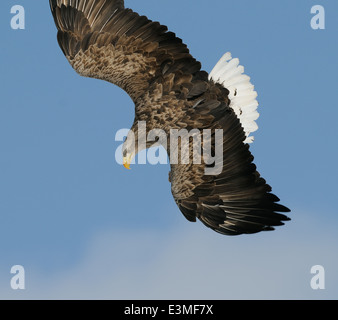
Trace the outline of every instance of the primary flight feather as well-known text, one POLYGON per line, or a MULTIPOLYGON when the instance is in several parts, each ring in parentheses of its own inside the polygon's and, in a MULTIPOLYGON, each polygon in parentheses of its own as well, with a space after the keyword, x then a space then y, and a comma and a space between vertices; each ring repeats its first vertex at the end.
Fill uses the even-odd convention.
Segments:
POLYGON ((210 74, 201 70, 201 64, 193 58, 185 44, 164 26, 125 8, 123 0, 50 0, 51 9, 58 32, 57 39, 62 50, 71 65, 80 75, 105 80, 117 85, 127 92, 135 104, 135 119, 131 130, 138 146, 135 150, 128 136, 123 147, 124 166, 128 168, 132 158, 143 148, 151 145, 139 146, 138 141, 138 125, 141 121, 145 123, 145 135, 154 129, 160 129, 167 133, 168 139, 165 144, 170 160, 174 158, 170 143, 170 132, 184 129, 188 132, 209 130, 213 132, 207 139, 204 135, 200 143, 204 152, 210 144, 210 157, 215 156, 217 131, 222 133, 222 153, 220 170, 215 174, 206 173, 211 167, 205 156, 197 165, 193 160, 193 143, 189 140, 187 150, 181 149, 183 136, 179 140, 177 155, 188 154, 189 161, 184 163, 178 155, 178 162, 171 161, 171 169, 169 179, 174 199, 184 216, 190 221, 195 222, 197 218, 206 226, 222 234, 230 235, 249 234, 273 229, 290 219, 282 213, 291 211, 279 203, 278 197, 271 193, 271 188, 258 173, 248 146, 253 140, 251 133, 257 130, 257 94, 248 76, 244 75, 244 68, 228 53, 222 57, 210 74))

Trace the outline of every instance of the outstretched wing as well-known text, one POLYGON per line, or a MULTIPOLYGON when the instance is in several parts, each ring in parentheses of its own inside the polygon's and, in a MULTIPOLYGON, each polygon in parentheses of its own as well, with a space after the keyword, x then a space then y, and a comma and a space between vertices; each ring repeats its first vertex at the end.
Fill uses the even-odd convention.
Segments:
MULTIPOLYGON (((209 154, 215 154, 215 162, 221 163, 221 170, 214 174, 206 174, 206 168, 212 168, 213 164, 209 166, 203 163, 199 164, 187 164, 171 165, 170 179, 172 184, 172 193, 181 211, 188 220, 194 222, 198 218, 203 224, 217 232, 228 235, 234 235, 256 233, 261 231, 274 230, 274 226, 284 225, 283 221, 291 220, 282 213, 291 211, 284 206, 279 204, 279 198, 271 193, 271 188, 257 171, 253 161, 253 157, 249 150, 249 145, 245 142, 246 136, 240 122, 232 108, 223 102, 207 99, 196 106, 194 115, 190 115, 191 121, 186 123, 188 128, 196 127, 193 121, 204 122, 204 116, 208 115, 205 127, 216 129, 223 129, 223 137, 220 141, 223 146, 221 155, 217 155, 216 148, 219 141, 215 141, 215 136, 211 136, 211 152, 203 145, 203 149, 209 154), (214 116, 210 124, 209 116, 214 116)), ((208 141, 203 134, 203 142, 208 141)))
POLYGON ((50 0, 50 5, 58 31, 58 42, 63 52, 72 66, 80 75, 105 80, 118 85, 128 93, 134 101, 148 89, 150 84, 163 75, 180 70, 184 73, 191 74, 200 70, 201 66, 189 53, 187 46, 172 32, 168 32, 166 27, 157 22, 153 22, 129 9, 124 9, 124 0, 50 0))

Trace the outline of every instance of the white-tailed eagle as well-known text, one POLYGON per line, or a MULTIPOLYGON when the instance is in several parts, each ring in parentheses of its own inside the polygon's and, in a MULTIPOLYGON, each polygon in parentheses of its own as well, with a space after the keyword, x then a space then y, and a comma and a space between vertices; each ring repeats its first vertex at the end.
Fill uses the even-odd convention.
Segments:
MULTIPOLYGON (((172 129, 201 130, 211 129, 214 133, 209 137, 210 149, 214 156, 216 145, 215 131, 222 129, 222 168, 217 174, 206 174, 206 169, 211 165, 204 160, 197 164, 192 161, 172 163, 169 179, 173 196, 180 210, 189 221, 195 222, 197 218, 206 226, 222 234, 230 235, 249 234, 273 229, 290 219, 282 213, 291 211, 279 203, 279 198, 271 193, 271 188, 256 170, 252 155, 249 150, 249 144, 254 139, 249 135, 258 129, 255 121, 258 117, 257 108, 256 93, 249 77, 243 74, 244 70, 237 59, 232 59, 229 53, 225 54, 210 74, 201 70, 201 64, 193 58, 185 44, 164 26, 132 11, 124 7, 124 0, 50 0, 50 5, 58 32, 57 39, 62 50, 71 65, 80 75, 105 80, 117 85, 126 91, 135 103, 135 120, 131 129, 137 142, 138 138, 137 126, 140 120, 145 122, 147 133, 153 129, 160 129, 167 133, 169 138, 172 129)), ((133 156, 141 151, 137 143, 136 151, 132 149, 127 137, 123 149, 124 163, 127 168, 133 156)), ((170 159, 171 152, 168 148, 170 141, 166 141, 167 151, 170 159)), ((191 152, 191 140, 187 150, 191 152)), ((207 139, 202 141, 202 146, 207 143, 207 139)), ((188 152, 182 150, 178 153, 188 152)))

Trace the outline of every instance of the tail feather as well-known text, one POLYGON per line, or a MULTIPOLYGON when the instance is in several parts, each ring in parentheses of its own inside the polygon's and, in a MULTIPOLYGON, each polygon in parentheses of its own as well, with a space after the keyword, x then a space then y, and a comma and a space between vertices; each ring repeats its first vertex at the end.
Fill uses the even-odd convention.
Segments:
POLYGON ((237 58, 233 59, 228 51, 218 62, 210 73, 209 76, 209 80, 213 80, 214 82, 219 83, 229 90, 229 97, 231 101, 230 107, 232 108, 239 119, 245 132, 247 138, 244 143, 252 143, 255 137, 249 135, 258 129, 258 126, 255 121, 259 118, 259 114, 257 111, 258 103, 256 99, 257 97, 257 93, 254 89, 254 85, 251 84, 250 77, 244 74, 244 67, 239 65, 239 61, 237 58))

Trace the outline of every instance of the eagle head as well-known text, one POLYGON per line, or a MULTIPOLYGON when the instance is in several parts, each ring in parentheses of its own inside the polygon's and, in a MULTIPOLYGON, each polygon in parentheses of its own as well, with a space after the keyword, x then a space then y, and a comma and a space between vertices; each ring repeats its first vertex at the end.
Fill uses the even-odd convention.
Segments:
POLYGON ((123 159, 123 164, 126 169, 130 169, 130 165, 137 154, 143 150, 154 146, 154 141, 147 141, 147 127, 145 121, 139 121, 135 120, 133 125, 129 131, 127 136, 124 142, 122 147, 123 159))

